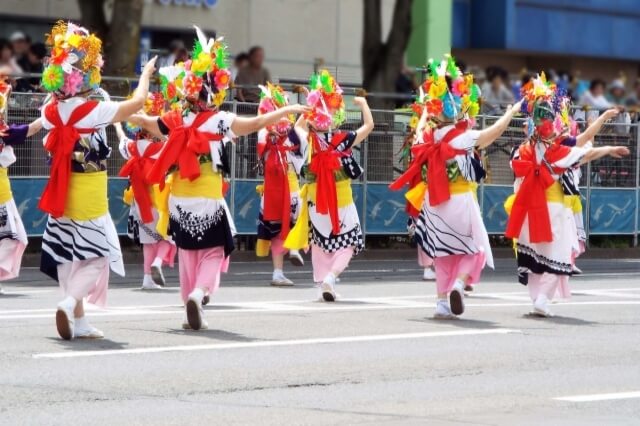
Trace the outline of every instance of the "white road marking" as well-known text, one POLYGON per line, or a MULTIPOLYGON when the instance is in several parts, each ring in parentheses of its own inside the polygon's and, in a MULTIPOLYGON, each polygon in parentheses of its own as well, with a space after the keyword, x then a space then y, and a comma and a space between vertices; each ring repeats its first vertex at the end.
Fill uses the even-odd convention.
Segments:
POLYGON ((187 351, 218 350, 253 348, 291 346, 299 346, 325 344, 352 343, 413 339, 477 335, 500 334, 521 333, 521 330, 497 328, 495 329, 473 330, 465 330, 434 332, 394 334, 336 337, 286 340, 276 341, 262 341, 216 344, 171 346, 139 348, 131 349, 64 352, 40 353, 31 355, 36 359, 47 358, 72 358, 114 355, 136 354, 187 351))
POLYGON ((630 399, 640 398, 640 391, 634 391, 630 392, 612 393, 603 394, 581 395, 576 396, 558 397, 553 399, 560 401, 577 402, 592 402, 613 400, 630 399))

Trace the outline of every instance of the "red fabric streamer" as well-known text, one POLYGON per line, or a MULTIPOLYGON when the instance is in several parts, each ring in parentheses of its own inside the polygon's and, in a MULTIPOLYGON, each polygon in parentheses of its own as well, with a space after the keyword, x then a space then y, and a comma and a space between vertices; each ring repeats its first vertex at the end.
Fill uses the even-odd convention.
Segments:
MULTIPOLYGON (((552 231, 546 197, 546 191, 555 181, 548 167, 544 163, 538 164, 535 151, 532 145, 526 145, 520 148, 520 159, 511 161, 515 176, 524 178, 515 197, 512 209, 508 221, 505 236, 512 238, 519 238, 524 221, 528 216, 529 226, 529 238, 531 243, 539 243, 552 242, 552 231)), ((548 148, 544 155, 544 160, 551 164, 566 156, 570 152, 570 148, 555 144, 548 148)), ((553 173, 561 174, 564 169, 553 168, 553 173)))
POLYGON ((388 186, 393 190, 399 190, 406 184, 410 184, 414 185, 421 179, 422 169, 423 165, 427 164, 427 181, 429 185, 429 201, 431 206, 436 206, 450 199, 449 182, 446 167, 446 161, 458 155, 466 154, 466 151, 453 148, 449 145, 451 141, 462 134, 467 130, 468 124, 465 120, 457 123, 453 129, 449 130, 439 143, 435 143, 433 139, 432 133, 425 133, 425 139, 424 143, 415 145, 412 148, 413 160, 407 170, 393 182, 388 186))
POLYGON ((318 135, 314 132, 310 132, 310 138, 313 148, 314 155, 309 166, 310 171, 316 175, 316 211, 320 214, 329 214, 332 226, 332 231, 333 235, 338 235, 340 230, 335 174, 341 167, 340 158, 342 154, 335 149, 345 140, 347 134, 343 132, 334 134, 328 148, 324 149, 321 145, 318 135))
POLYGON ((269 221, 281 221, 281 230, 280 237, 285 239, 289 232, 290 228, 290 215, 291 209, 290 190, 288 176, 288 169, 287 152, 296 148, 284 146, 288 135, 280 136, 267 135, 268 139, 272 138, 276 139, 275 142, 268 140, 263 151, 266 156, 264 178, 264 200, 263 219, 269 221))
POLYGON ((152 184, 157 183, 162 186, 167 172, 173 166, 178 166, 180 177, 192 181, 200 177, 200 167, 198 155, 210 153, 209 142, 222 140, 224 136, 217 134, 198 130, 198 128, 214 115, 214 111, 199 112, 190 126, 185 126, 180 111, 173 111, 166 114, 161 118, 163 122, 169 129, 169 137, 159 157, 153 165, 147 175, 147 181, 152 184))
POLYGON ((64 213, 67 197, 71 168, 72 153, 76 142, 81 138, 80 134, 92 133, 96 130, 92 128, 78 128, 74 125, 91 113, 99 103, 95 101, 87 101, 75 108, 71 114, 67 123, 63 123, 59 113, 57 101, 53 101, 45 107, 45 117, 54 126, 48 133, 45 149, 53 156, 50 176, 39 203, 39 208, 55 218, 61 217, 64 213))
POLYGON ((124 164, 119 173, 119 177, 129 177, 133 193, 143 223, 149 223, 153 221, 152 206, 152 202, 149 190, 149 182, 145 179, 155 161, 151 157, 159 152, 163 148, 163 143, 152 143, 147 146, 143 155, 139 152, 136 141, 133 141, 128 144, 128 150, 131 155, 130 159, 124 164))

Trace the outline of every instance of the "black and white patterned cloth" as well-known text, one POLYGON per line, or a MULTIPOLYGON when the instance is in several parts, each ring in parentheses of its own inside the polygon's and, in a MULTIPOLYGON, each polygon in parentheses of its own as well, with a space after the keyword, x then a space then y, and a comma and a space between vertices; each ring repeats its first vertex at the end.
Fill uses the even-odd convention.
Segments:
POLYGON ((364 248, 363 234, 359 225, 358 225, 348 232, 337 235, 332 235, 328 238, 324 237, 316 228, 312 226, 310 232, 310 240, 317 246, 326 252, 332 253, 344 248, 353 247, 354 249, 354 255, 359 254, 364 248))

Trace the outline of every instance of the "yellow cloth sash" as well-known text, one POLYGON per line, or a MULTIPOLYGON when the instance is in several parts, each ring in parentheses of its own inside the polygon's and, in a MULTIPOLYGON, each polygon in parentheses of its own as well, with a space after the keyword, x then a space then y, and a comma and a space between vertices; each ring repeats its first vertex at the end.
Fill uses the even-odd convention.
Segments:
POLYGON ((6 203, 13 198, 10 183, 7 172, 7 168, 0 167, 0 204, 6 203))
MULTIPOLYGON (((423 204, 428 190, 428 186, 426 182, 422 181, 404 195, 405 197, 414 208, 419 211, 422 210, 423 204)), ((449 190, 451 195, 462 194, 468 192, 473 192, 475 197, 478 185, 476 182, 470 182, 459 176, 458 179, 452 182, 449 182, 449 190)))
MULTIPOLYGON (((152 205, 158 212, 158 220, 156 226, 156 231, 166 239, 168 237, 169 213, 168 199, 171 190, 171 186, 173 179, 170 175, 165 182, 164 190, 160 190, 160 185, 156 184, 152 185, 149 189, 151 198, 152 205)), ((129 187, 124 190, 123 200, 127 205, 131 206, 134 200, 134 196, 132 187, 129 187)))
POLYGON ((580 195, 565 195, 564 198, 564 203, 567 208, 571 209, 574 214, 581 213, 583 210, 583 208, 580 195))
POLYGON ((108 198, 107 194, 108 180, 106 171, 90 173, 71 173, 70 177, 64 216, 74 220, 83 221, 96 219, 108 213, 108 198))
MULTIPOLYGON (((302 200, 302 205, 299 217, 295 225, 290 231, 284 244, 284 247, 291 250, 297 250, 306 249, 309 245, 309 220, 308 201, 315 202, 317 185, 314 183, 304 184, 300 192, 300 196, 302 200)), ((343 208, 353 203, 353 198, 351 184, 351 180, 336 181, 336 185, 338 208, 343 208)))
POLYGON ((213 171, 211 162, 200 163, 200 176, 196 179, 192 181, 180 178, 178 172, 173 172, 173 182, 171 186, 171 194, 178 197, 193 198, 223 199, 223 181, 221 173, 213 171))
POLYGON ((256 256, 259 257, 267 257, 269 254, 270 249, 271 245, 271 240, 257 239, 256 246, 256 256))

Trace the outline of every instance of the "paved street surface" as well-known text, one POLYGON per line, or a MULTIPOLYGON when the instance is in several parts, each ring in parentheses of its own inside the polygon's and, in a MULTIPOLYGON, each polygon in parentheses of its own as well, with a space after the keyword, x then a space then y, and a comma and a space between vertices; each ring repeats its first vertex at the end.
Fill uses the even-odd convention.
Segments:
POLYGON ((539 319, 528 316, 530 306, 525 287, 515 284, 513 260, 499 260, 497 271, 489 274, 467 301, 467 311, 461 320, 433 321, 434 284, 420 281, 421 272, 412 259, 401 261, 354 261, 338 289, 342 301, 331 305, 315 302, 316 293, 310 282, 309 267, 287 273, 298 285, 284 290, 267 286, 270 274, 267 262, 235 263, 205 314, 211 329, 200 332, 184 331, 175 270, 166 274, 171 286, 159 292, 140 292, 141 267, 129 265, 127 279, 113 278, 107 310, 91 310, 88 318, 107 335, 104 340, 60 341, 55 330, 54 309, 60 297, 57 288, 34 268, 28 268, 18 280, 5 285, 6 295, 0 297, 0 425, 133 425, 240 424, 259 425, 336 424, 525 425, 640 425, 640 260, 584 261, 579 265, 586 274, 573 280, 573 298, 554 305, 555 319, 539 319))

